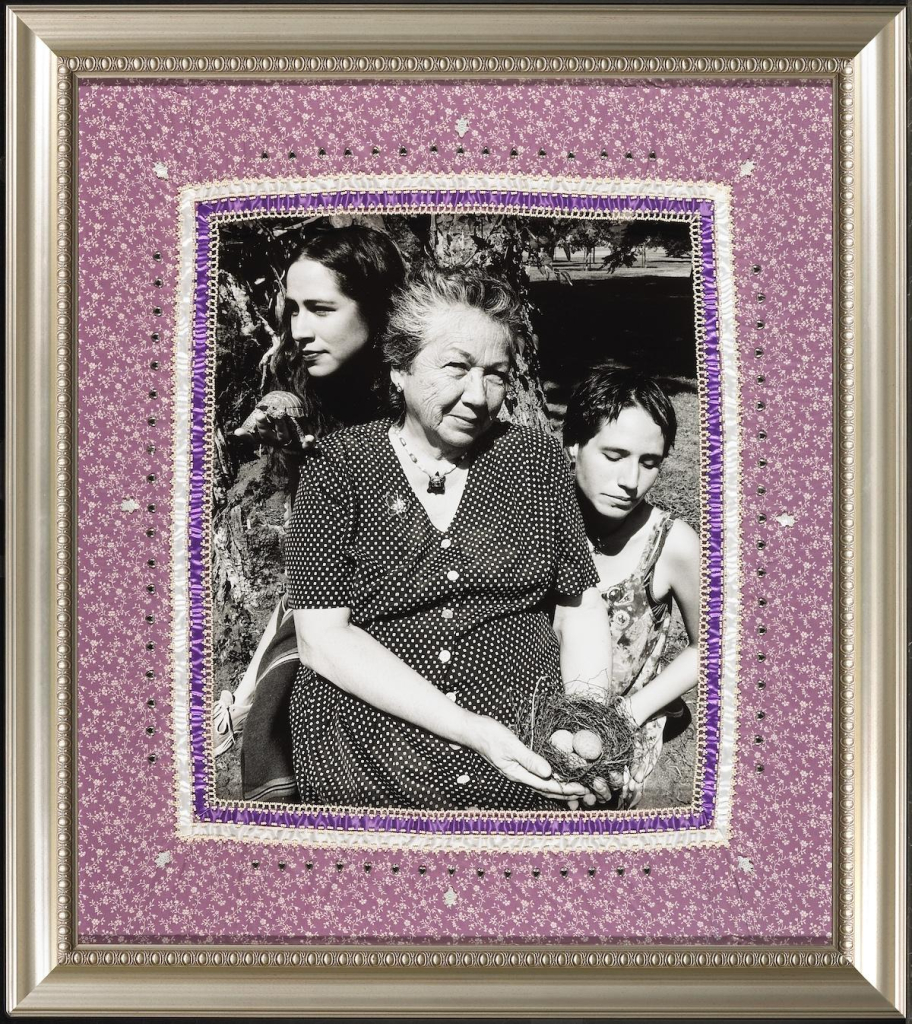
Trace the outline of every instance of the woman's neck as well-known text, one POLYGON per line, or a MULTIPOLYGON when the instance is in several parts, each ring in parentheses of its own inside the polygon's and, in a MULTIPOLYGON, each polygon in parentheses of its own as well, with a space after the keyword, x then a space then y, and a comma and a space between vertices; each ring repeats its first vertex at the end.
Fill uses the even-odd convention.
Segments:
POLYGON ((378 401, 372 387, 372 381, 366 373, 340 373, 324 378, 309 377, 308 382, 308 389, 320 407, 320 411, 328 421, 335 421, 341 426, 363 422, 376 418, 378 411, 378 401))
POLYGON ((459 447, 447 444, 435 434, 427 429, 415 418, 406 413, 404 419, 398 428, 412 454, 429 462, 443 461, 453 463, 464 458, 471 445, 459 447))
POLYGON ((596 548, 607 554, 615 553, 623 548, 627 541, 643 527, 652 513, 652 506, 643 501, 624 517, 617 519, 609 518, 600 514, 578 488, 577 495, 582 513, 587 536, 596 548))

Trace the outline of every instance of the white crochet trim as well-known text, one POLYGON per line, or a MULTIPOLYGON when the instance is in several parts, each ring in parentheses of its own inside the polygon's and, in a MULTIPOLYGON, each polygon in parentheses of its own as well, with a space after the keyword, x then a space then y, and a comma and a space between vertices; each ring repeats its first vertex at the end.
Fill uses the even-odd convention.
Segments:
MULTIPOLYGON (((174 465, 172 548, 172 687, 176 781, 177 834, 182 838, 292 843, 350 849, 483 850, 553 852, 603 852, 627 849, 686 848, 728 844, 732 813, 736 728, 736 690, 739 653, 740 543, 740 420, 731 207, 729 186, 719 183, 620 179, 613 180, 462 175, 458 176, 356 176, 216 182, 183 188, 179 200, 180 266, 175 336, 174 465), (189 630, 189 565, 188 550, 193 318, 194 314, 196 203, 226 198, 321 193, 401 193, 391 205, 363 204, 363 211, 404 212, 423 208, 408 203, 409 193, 428 190, 496 192, 509 208, 511 197, 536 192, 578 196, 625 196, 709 200, 714 204, 716 281, 719 315, 720 384, 724 458, 723 477, 723 601, 720 729, 714 828, 607 835, 510 835, 481 833, 469 835, 211 823, 195 821, 189 717, 190 699, 189 630)), ((587 817, 667 817, 670 809, 642 811, 586 812, 587 817)), ((503 211, 505 206, 479 202, 462 203, 460 209, 503 211)), ((282 806, 219 801, 220 806, 259 807, 282 811, 282 806)), ((518 819, 532 816, 514 812, 489 813, 488 817, 518 819)), ((515 210, 518 215, 548 215, 548 210, 515 210)), ((575 817, 577 812, 555 811, 553 818, 575 817)), ((678 814, 691 814, 693 807, 674 808, 678 814)), ((694 253, 694 263, 698 268, 702 254, 694 253)), ((568 216, 566 211, 555 210, 553 215, 568 216)))

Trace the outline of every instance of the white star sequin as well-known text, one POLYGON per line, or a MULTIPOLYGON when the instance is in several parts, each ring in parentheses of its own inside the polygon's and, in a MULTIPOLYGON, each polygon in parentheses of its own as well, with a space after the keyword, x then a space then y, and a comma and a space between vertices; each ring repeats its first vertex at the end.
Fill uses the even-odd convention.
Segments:
POLYGON ((740 856, 738 859, 738 866, 741 871, 745 873, 753 873, 753 865, 750 859, 746 857, 740 856))
POLYGON ((451 907, 456 904, 458 897, 452 887, 449 887, 443 898, 446 906, 451 907))
POLYGON ((168 179, 168 168, 164 163, 159 161, 153 165, 153 170, 156 176, 161 179, 168 179))
POLYGON ((133 498, 125 498, 122 502, 120 507, 121 511, 132 513, 138 510, 140 506, 133 498))
POLYGON ((751 175, 755 167, 754 161, 748 160, 740 164, 739 172, 742 177, 751 175))
POLYGON ((164 868, 172 859, 172 854, 166 851, 158 854, 155 861, 157 868, 164 868))
POLYGON ((469 127, 469 120, 466 116, 462 116, 456 121, 455 128, 456 132, 461 139, 465 135, 469 127))
POLYGON ((795 523, 795 518, 791 515, 787 513, 783 513, 775 517, 776 521, 783 527, 792 527, 795 523))

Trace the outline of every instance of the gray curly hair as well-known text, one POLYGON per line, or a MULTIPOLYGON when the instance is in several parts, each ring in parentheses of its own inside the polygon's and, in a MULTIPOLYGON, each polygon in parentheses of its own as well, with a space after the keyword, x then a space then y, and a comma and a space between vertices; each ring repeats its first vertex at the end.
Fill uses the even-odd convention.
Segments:
MULTIPOLYGON (((427 330, 430 319, 442 307, 466 307, 479 310, 503 328, 512 359, 520 344, 525 326, 522 307, 512 288, 505 282, 472 269, 425 267, 409 279, 396 298, 381 345, 384 362, 390 370, 409 371, 417 355, 428 342, 427 330)), ((394 417, 404 414, 403 395, 389 382, 387 400, 394 417)))

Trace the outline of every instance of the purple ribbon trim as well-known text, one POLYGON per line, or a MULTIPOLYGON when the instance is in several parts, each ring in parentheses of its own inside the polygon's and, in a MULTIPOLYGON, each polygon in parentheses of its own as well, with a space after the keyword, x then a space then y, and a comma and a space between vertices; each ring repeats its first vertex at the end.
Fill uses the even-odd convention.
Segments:
POLYGON ((714 207, 712 201, 651 196, 574 196, 555 193, 440 189, 379 192, 349 191, 272 196, 234 197, 196 204, 196 277, 192 364, 190 500, 189 505, 190 739, 195 809, 198 821, 283 827, 389 832, 432 835, 523 835, 538 836, 646 833, 710 828, 714 816, 720 736, 723 526, 722 518, 723 452, 717 285, 714 246, 714 207), (203 551, 207 439, 206 383, 209 352, 210 269, 211 216, 251 211, 267 214, 341 210, 366 212, 394 207, 509 208, 511 212, 617 213, 660 214, 669 212, 697 218, 700 231, 705 343, 703 355, 706 383, 706 430, 703 438, 709 471, 705 482, 708 509, 707 554, 709 574, 705 661, 707 696, 703 775, 699 813, 614 819, 583 815, 572 819, 537 817, 426 817, 419 811, 338 813, 313 808, 261 810, 238 807, 208 806, 209 766, 205 746, 205 731, 210 722, 206 705, 205 608, 203 551))

